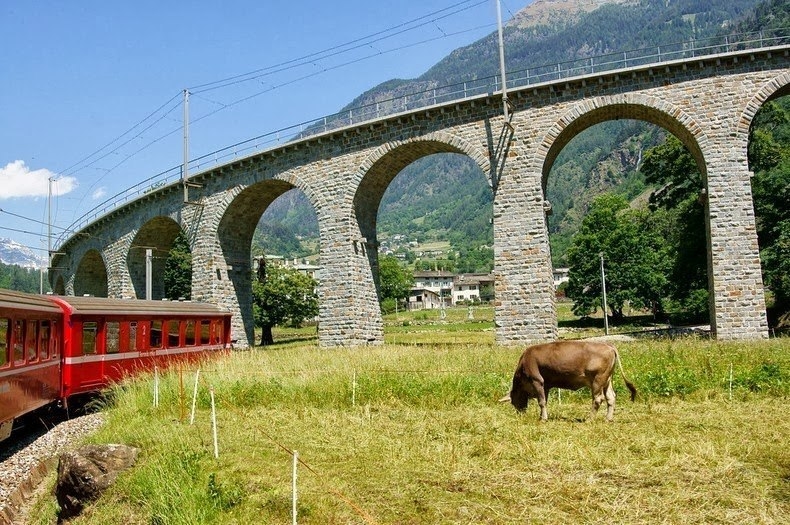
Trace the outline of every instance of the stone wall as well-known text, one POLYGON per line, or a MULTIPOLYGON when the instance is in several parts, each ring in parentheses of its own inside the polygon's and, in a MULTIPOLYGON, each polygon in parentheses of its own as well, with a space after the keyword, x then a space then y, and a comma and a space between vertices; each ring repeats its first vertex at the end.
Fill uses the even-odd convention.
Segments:
POLYGON ((495 307, 497 343, 505 345, 557 338, 557 324, 546 219, 545 183, 557 154, 578 133, 600 122, 619 118, 640 119, 665 127, 689 148, 706 180, 711 315, 716 335, 719 339, 767 338, 767 326, 746 150, 750 121, 763 102, 789 90, 790 76, 787 48, 668 63, 558 81, 509 92, 513 106, 509 126, 503 121, 501 98, 489 95, 419 110, 297 141, 193 176, 190 203, 184 205, 178 185, 163 188, 109 214, 63 244, 51 278, 64 281, 67 293, 80 289, 102 290, 101 283, 79 284, 80 280, 100 279, 101 271, 79 271, 90 250, 97 250, 107 270, 105 287, 110 296, 140 296, 134 252, 139 244, 168 238, 175 230, 164 226, 173 222, 189 234, 193 257, 193 298, 219 304, 234 312, 234 332, 242 345, 253 344, 250 250, 253 229, 269 203, 293 187, 302 190, 315 208, 319 222, 321 266, 319 343, 327 347, 383 343, 383 328, 377 300, 376 279, 378 262, 376 220, 380 199, 395 176, 408 164, 428 154, 447 152, 465 154, 474 160, 488 179, 494 197, 495 307))

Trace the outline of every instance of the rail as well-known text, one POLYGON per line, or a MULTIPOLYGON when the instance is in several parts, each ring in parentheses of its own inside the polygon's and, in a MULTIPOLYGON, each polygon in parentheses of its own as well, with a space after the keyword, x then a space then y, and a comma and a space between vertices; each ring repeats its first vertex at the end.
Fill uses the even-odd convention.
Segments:
MULTIPOLYGON (((198 157, 189 161, 189 173, 197 174, 228 163, 235 159, 276 148, 290 142, 329 132, 335 129, 375 121, 391 115, 486 94, 493 94, 501 90, 500 75, 486 77, 441 86, 436 85, 383 101, 352 107, 339 112, 272 131, 198 157)), ((537 84, 616 70, 746 50, 782 46, 790 43, 790 28, 781 28, 776 30, 740 33, 672 43, 593 56, 508 72, 507 89, 518 89, 537 84)), ((74 221, 59 237, 55 245, 61 247, 69 237, 100 217, 130 201, 181 180, 182 165, 178 165, 142 181, 110 197, 74 221)))

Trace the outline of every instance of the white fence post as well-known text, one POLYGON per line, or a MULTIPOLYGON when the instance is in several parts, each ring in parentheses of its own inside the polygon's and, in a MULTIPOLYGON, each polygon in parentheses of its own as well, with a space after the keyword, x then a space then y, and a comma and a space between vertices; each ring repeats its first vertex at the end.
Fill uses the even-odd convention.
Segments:
POLYGON ((196 372, 194 386, 193 391, 193 395, 191 409, 190 425, 194 424, 196 405, 196 400, 198 387, 198 383, 200 372, 200 368, 198 368, 196 372))
POLYGON ((293 452, 292 475, 292 524, 295 525, 297 524, 297 475, 298 455, 298 451, 294 450, 293 452))

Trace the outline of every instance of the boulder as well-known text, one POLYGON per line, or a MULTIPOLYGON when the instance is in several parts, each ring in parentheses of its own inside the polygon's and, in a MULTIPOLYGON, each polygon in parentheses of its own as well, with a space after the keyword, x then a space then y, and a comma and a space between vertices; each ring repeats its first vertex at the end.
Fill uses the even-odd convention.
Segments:
POLYGON ((57 481, 55 492, 60 509, 59 517, 61 521, 75 517, 81 513, 86 504, 96 500, 107 488, 113 484, 120 472, 132 466, 135 462, 139 452, 137 448, 116 444, 105 445, 86 445, 76 450, 61 454, 59 458, 57 481))

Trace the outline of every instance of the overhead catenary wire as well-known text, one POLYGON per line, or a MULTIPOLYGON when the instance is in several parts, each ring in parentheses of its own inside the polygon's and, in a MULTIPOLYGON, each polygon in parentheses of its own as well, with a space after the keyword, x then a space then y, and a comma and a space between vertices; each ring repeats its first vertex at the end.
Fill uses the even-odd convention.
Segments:
MULTIPOLYGON (((473 28, 459 31, 419 41, 383 51, 378 51, 374 53, 313 72, 272 86, 266 89, 241 98, 226 104, 211 100, 212 103, 221 105, 221 107, 190 121, 190 123, 196 123, 221 111, 250 100, 264 94, 308 79, 343 67, 386 54, 404 50, 438 40, 481 29, 495 25, 496 24, 484 24, 473 28)), ((179 127, 169 133, 168 135, 182 129, 179 127)))
POLYGON ((309 64, 361 48, 367 47, 372 44, 413 30, 428 25, 433 24, 436 20, 440 20, 486 3, 489 0, 466 0, 411 20, 351 41, 293 59, 288 60, 274 65, 188 88, 191 93, 200 93, 256 79, 264 76, 309 64), (411 27, 406 27, 433 16, 450 10, 454 11, 411 27))
MULTIPOLYGON (((319 71, 274 85, 266 89, 227 103, 205 99, 221 107, 196 118, 191 122, 199 122, 217 113, 272 91, 316 76, 324 73, 378 56, 487 27, 492 24, 486 24, 470 29, 448 33, 438 27, 437 22, 487 3, 489 0, 463 0, 446 7, 353 40, 293 59, 238 75, 195 86, 188 90, 200 93, 252 80, 257 80, 261 77, 320 62, 361 48, 372 47, 375 53, 334 65, 321 67, 319 71), (383 51, 377 49, 371 45, 429 25, 436 25, 441 36, 399 46, 383 51)), ((109 168, 98 168, 96 164, 121 151, 132 142, 141 138, 180 106, 180 91, 121 134, 95 151, 60 171, 58 175, 72 175, 87 168, 101 169, 104 173, 92 182, 77 204, 78 208, 98 184, 130 159, 182 129, 180 125, 167 131, 128 154, 109 168)))
MULTIPOLYGON (((264 73, 268 75, 305 65, 305 60, 312 62, 326 59, 368 45, 359 43, 374 37, 388 34, 373 41, 384 40, 433 22, 431 21, 393 33, 396 30, 438 14, 446 13, 435 19, 442 19, 459 13, 487 2, 489 0, 464 0, 448 7, 354 40, 294 59, 238 75, 188 88, 191 93, 197 94, 255 79, 264 73)), ((124 132, 100 148, 66 168, 57 172, 61 175, 68 175, 90 166, 114 153, 146 132, 180 106, 181 90, 168 100, 124 132), (178 101, 161 116, 130 138, 114 148, 105 152, 109 147, 115 144, 176 101, 178 101), (106 152, 98 158, 93 158, 102 153, 106 152)), ((176 131, 172 131, 155 139, 153 143, 158 142, 176 131)), ((134 156, 146 148, 144 146, 128 156, 134 156)))

